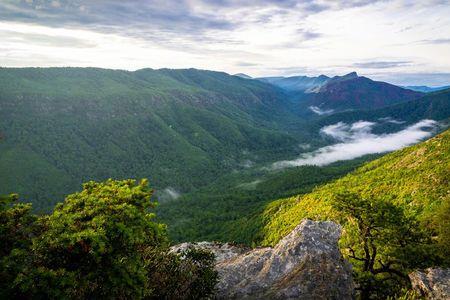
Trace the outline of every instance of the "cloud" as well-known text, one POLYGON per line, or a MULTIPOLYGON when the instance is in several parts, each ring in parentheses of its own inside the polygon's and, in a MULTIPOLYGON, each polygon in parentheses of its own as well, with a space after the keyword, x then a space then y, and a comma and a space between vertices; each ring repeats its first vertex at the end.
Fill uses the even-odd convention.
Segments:
MULTIPOLYGON (((251 0, 156 0, 148 1, 134 0, 130 1, 90 0, 29 0, 25 1, 13 0, 0 1, 0 20, 7 21, 18 21, 56 27, 67 26, 95 30, 103 32, 112 32, 146 38, 157 37, 163 40, 173 34, 178 35, 182 34, 194 39, 206 39, 213 38, 206 33, 211 30, 228 31, 241 27, 250 20, 266 23, 271 22, 273 17, 277 18, 294 10, 304 16, 315 14, 329 10, 339 10, 351 7, 369 5, 375 1, 330 1, 326 2, 319 0, 265 0, 261 1, 251 0)), ((320 35, 312 31, 304 31, 305 40, 315 38, 320 35)))
POLYGON ((320 132, 321 133, 334 138, 335 139, 341 141, 347 141, 356 139, 360 138, 369 134, 373 127, 377 123, 365 121, 359 121, 349 125, 343 122, 339 122, 335 124, 326 126, 321 129, 320 132))
MULTIPOLYGON (((379 73, 385 70, 393 80, 402 80, 401 74, 408 72, 446 73, 450 67, 448 42, 450 22, 446 17, 450 12, 450 6, 443 1, 433 1, 433 5, 402 0, 386 1, 356 0, 352 1, 312 0, 130 0, 126 1, 94 0, 0 0, 0 27, 16 32, 17 26, 34 27, 36 35, 18 35, 15 41, 1 39, 2 47, 8 50, 0 53, 0 63, 6 67, 25 66, 90 66, 132 70, 149 67, 156 68, 194 68, 220 70, 232 74, 242 72, 256 77, 300 74, 314 76, 321 74, 334 75, 347 73, 353 70, 355 61, 361 69, 379 73), (72 40, 45 35, 54 30, 65 30, 72 40), (95 37, 80 41, 78 32, 84 32, 83 37, 95 37), (47 59, 34 59, 43 56, 47 59)), ((419 84, 408 82, 401 85, 431 85, 427 80, 419 84)))
POLYGON ((435 44, 433 45, 442 44, 450 44, 450 38, 443 38, 439 39, 427 39, 419 41, 418 43, 425 44, 435 44))
POLYGON ((301 144, 299 144, 298 147, 302 150, 307 150, 311 148, 311 144, 305 143, 301 144))
POLYGON ((250 160, 247 159, 240 163, 240 167, 241 166, 244 168, 252 168, 250 167, 254 166, 254 162, 250 160))
POLYGON ((178 199, 181 195, 179 192, 172 187, 168 187, 166 188, 160 192, 159 193, 158 198, 161 200, 165 201, 170 200, 174 200, 178 199))
POLYGON ((434 87, 445 86, 450 85, 450 73, 435 72, 437 73, 397 73, 393 74, 391 73, 387 73, 367 74, 372 78, 378 80, 384 81, 401 86, 428 85, 426 86, 434 87))
POLYGON ((309 109, 315 113, 319 115, 324 115, 331 114, 335 111, 333 109, 323 110, 316 106, 310 106, 309 109))
POLYGON ((304 29, 302 28, 297 31, 299 35, 300 35, 302 40, 311 40, 319 38, 323 36, 322 34, 311 30, 304 29))
POLYGON ((237 62, 236 65, 242 67, 256 66, 259 64, 248 62, 237 62))
POLYGON ((397 150, 409 145, 416 143, 432 135, 433 129, 437 128, 438 122, 431 120, 423 120, 395 133, 375 135, 370 131, 376 123, 363 121, 356 122, 351 125, 342 122, 322 128, 321 132, 334 138, 341 142, 336 144, 324 147, 312 152, 301 155, 298 159, 287 161, 280 161, 273 164, 271 169, 281 169, 291 167, 306 165, 311 165, 324 166, 338 161, 349 160, 369 154, 382 153, 397 150))
POLYGON ((404 121, 396 120, 390 117, 385 117, 377 119, 379 120, 386 123, 399 124, 403 124, 406 122, 404 121))
POLYGON ((116 1, 100 0, 96 1, 80 0, 68 0, 52 1, 44 0, 22 1, 14 1, 6 0, 6 2, 0 2, 0 20, 19 21, 54 27, 67 27, 88 29, 105 33, 117 33, 127 36, 132 36, 144 38, 158 38, 162 41, 168 38, 173 38, 172 34, 178 35, 183 34, 195 38, 206 38, 202 34, 206 30, 231 30, 238 25, 220 17, 220 15, 205 11, 197 12, 188 1, 116 1))
POLYGON ((0 38, 3 43, 15 43, 26 42, 41 46, 61 47, 68 48, 91 48, 96 46, 96 43, 92 41, 88 41, 83 39, 71 36, 55 35, 50 35, 36 32, 32 33, 22 32, 10 30, 0 30, 0 38))
POLYGON ((261 183, 263 181, 259 179, 258 179, 256 180, 255 180, 251 182, 244 183, 237 185, 238 188, 247 189, 251 189, 249 190, 256 189, 257 185, 261 183))
POLYGON ((372 61, 374 62, 370 62, 354 63, 352 66, 356 68, 371 69, 383 69, 399 67, 408 66, 412 64, 412 62, 410 61, 372 61))

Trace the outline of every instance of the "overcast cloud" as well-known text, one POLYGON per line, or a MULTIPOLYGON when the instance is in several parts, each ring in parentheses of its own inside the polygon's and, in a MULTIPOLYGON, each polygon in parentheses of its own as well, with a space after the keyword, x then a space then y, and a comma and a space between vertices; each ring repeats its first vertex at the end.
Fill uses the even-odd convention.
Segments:
POLYGON ((403 85, 427 84, 432 85, 450 84, 450 5, 448 1, 436 0, 424 1, 392 0, 379 1, 359 0, 336 1, 328 0, 134 0, 127 1, 99 0, 0 0, 0 34, 3 50, 0 54, 0 66, 91 66, 133 70, 146 67, 159 68, 186 68, 191 67, 225 71, 231 73, 247 73, 254 77, 276 75, 341 75, 355 70, 360 74, 396 83, 401 80, 403 85))
POLYGON ((324 166, 338 161, 354 159, 369 154, 382 153, 400 149, 418 142, 432 135, 432 131, 438 126, 437 122, 430 120, 423 120, 395 133, 375 135, 370 131, 377 124, 373 122, 361 121, 350 124, 352 125, 341 122, 321 128, 321 133, 334 138, 339 143, 321 148, 315 151, 303 154, 298 159, 286 161, 280 161, 273 164, 271 168, 276 169, 306 165, 311 165, 324 166))

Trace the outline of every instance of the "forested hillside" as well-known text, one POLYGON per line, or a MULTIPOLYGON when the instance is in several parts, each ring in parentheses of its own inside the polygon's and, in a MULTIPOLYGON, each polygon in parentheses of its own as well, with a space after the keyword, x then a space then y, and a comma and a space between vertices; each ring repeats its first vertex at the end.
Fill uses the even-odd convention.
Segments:
POLYGON ((347 175, 331 183, 318 187, 311 193, 275 201, 269 204, 261 215, 255 215, 253 219, 249 219, 246 225, 250 228, 258 224, 263 224, 258 235, 253 237, 254 241, 262 245, 273 245, 305 217, 316 219, 334 219, 337 213, 330 204, 331 199, 336 195, 343 192, 352 192, 366 198, 375 200, 381 198, 387 199, 396 205, 405 207, 410 213, 415 214, 423 226, 432 226, 438 235, 440 223, 435 221, 441 211, 449 205, 450 199, 449 189, 450 185, 450 129, 446 131, 431 139, 424 142, 387 155, 368 163, 347 175))
MULTIPOLYGON (((187 194, 176 200, 161 203, 160 208, 162 220, 170 225, 169 232, 175 241, 200 240, 233 240, 237 242, 257 244, 261 222, 260 218, 248 219, 250 214, 255 214, 274 199, 310 192, 313 188, 344 175, 365 162, 378 156, 373 154, 353 161, 335 163, 331 165, 322 167, 312 166, 303 166, 276 172, 257 170, 235 173, 219 178, 209 185, 197 191, 187 194), (248 222, 253 223, 250 230, 241 230, 242 226, 248 222)), ((308 124, 309 131, 315 133, 318 138, 320 130, 325 126, 342 122, 349 124, 362 120, 375 122, 374 133, 381 133, 394 132, 423 119, 430 119, 438 121, 445 126, 450 115, 450 90, 430 94, 422 98, 376 110, 363 110, 340 113, 316 119, 308 124)))
POLYGON ((228 174, 217 179, 207 186, 193 192, 181 196, 177 199, 162 201, 158 207, 158 214, 162 222, 169 224, 168 233, 175 242, 211 240, 220 241, 231 241, 251 244, 255 231, 239 230, 241 224, 247 222, 252 215, 259 212, 270 202, 281 197, 286 197, 302 193, 307 193, 317 186, 338 178, 353 170, 367 160, 373 159, 374 156, 366 156, 362 158, 347 162, 338 162, 326 167, 310 166, 303 166, 275 172, 261 170, 261 168, 228 174))
POLYGON ((280 158, 296 152, 297 139, 280 130, 284 122, 288 123, 292 115, 286 107, 282 92, 271 86, 258 81, 244 79, 218 72, 194 70, 157 70, 145 69, 134 72, 88 68, 35 68, 15 69, 1 68, 0 73, 0 180, 0 192, 5 193, 17 192, 34 202, 37 210, 48 210, 53 204, 62 200, 63 195, 77 190, 81 183, 92 179, 148 177, 159 191, 171 186, 182 193, 201 186, 220 174, 238 168, 248 159, 257 162, 280 158))
POLYGON ((368 163, 349 174, 331 183, 316 188, 313 192, 271 202, 262 210, 246 220, 242 219, 234 228, 234 233, 246 238, 255 245, 274 245, 305 218, 316 220, 334 220, 344 226, 344 233, 340 241, 341 250, 352 264, 359 292, 363 299, 375 298, 379 299, 398 294, 401 289, 409 287, 408 273, 415 269, 433 266, 450 266, 450 139, 450 129, 423 143, 400 150, 368 163))
POLYGON ((430 93, 418 99, 413 100, 393 105, 379 109, 371 110, 363 110, 343 112, 324 117, 315 123, 317 127, 319 127, 335 123, 340 121, 347 122, 354 122, 362 119, 369 121, 378 121, 381 119, 386 119, 391 121, 389 125, 393 128, 398 127, 398 125, 404 126, 406 124, 410 124, 422 119, 430 119, 448 122, 450 115, 450 89, 446 89, 446 90, 430 93))
MULTIPOLYGON (((143 69, 134 72, 91 68, 0 68, 0 192, 5 194, 14 192, 33 202, 36 210, 47 211, 67 194, 76 191, 82 182, 93 180, 136 178, 149 178, 161 199, 173 199, 185 194, 189 197, 222 201, 211 194, 229 194, 221 188, 231 184, 240 187, 232 195, 231 203, 243 200, 242 214, 254 211, 254 207, 271 199, 308 191, 313 186, 305 183, 300 179, 285 188, 284 183, 275 188, 265 187, 263 194, 256 194, 246 186, 255 187, 272 186, 270 178, 278 178, 279 182, 291 182, 279 179, 288 177, 282 174, 275 175, 265 174, 260 169, 275 161, 294 158, 300 154, 334 142, 320 133, 322 127, 333 123, 392 118, 411 123, 426 118, 445 120, 449 115, 448 103, 449 91, 430 94, 423 98, 377 110, 364 110, 304 118, 305 113, 293 97, 279 88, 261 81, 232 76, 225 73, 200 70, 143 69), (250 195, 244 197, 248 202, 241 199, 241 191, 250 195), (198 191, 198 196, 191 193, 198 191)), ((320 184, 352 169, 354 164, 350 163, 332 176, 326 175, 328 171, 319 169, 313 183, 320 184)), ((393 122, 384 122, 373 129, 380 133, 401 129, 403 124, 393 122)), ((202 237, 201 231, 207 227, 200 227, 192 237, 202 237)), ((299 171, 299 178, 304 178, 309 171, 299 171)), ((163 204, 170 212, 172 204, 163 204)), ((227 222, 239 217, 223 218, 227 222)), ((173 218, 163 211, 161 216, 173 218)))

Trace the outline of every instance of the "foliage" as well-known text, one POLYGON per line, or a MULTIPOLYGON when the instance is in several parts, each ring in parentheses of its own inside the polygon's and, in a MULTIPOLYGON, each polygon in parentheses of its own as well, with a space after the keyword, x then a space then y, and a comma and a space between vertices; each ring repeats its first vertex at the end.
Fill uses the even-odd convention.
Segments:
MULTIPOLYGON (((257 80, 249 80, 219 72, 190 69, 184 70, 159 70, 145 69, 132 72, 91 68, 0 68, 0 193, 17 192, 33 203, 34 211, 47 212, 66 195, 77 191, 81 183, 91 180, 101 181, 110 178, 148 178, 159 191, 171 186, 182 193, 190 193, 211 184, 212 179, 244 169, 242 162, 251 161, 257 166, 277 160, 293 158, 299 154, 298 144, 309 144, 314 148, 329 142, 318 133, 321 126, 334 122, 365 119, 372 120, 389 116, 411 122, 424 118, 439 120, 448 118, 449 91, 430 94, 422 99, 387 108, 381 111, 353 111, 316 119, 305 120, 305 110, 298 101, 294 101, 280 89, 257 80)), ((388 124, 386 130, 394 130, 398 124, 388 124)))
POLYGON ((296 154, 297 138, 281 129, 282 124, 288 123, 296 117, 283 105, 285 101, 282 92, 267 84, 217 72, 194 70, 155 70, 147 69, 134 72, 88 68, 28 68, 22 69, 0 68, 0 150, 0 193, 18 192, 25 198, 33 202, 35 211, 49 212, 56 202, 61 201, 64 195, 77 191, 81 183, 91 180, 101 181, 110 178, 149 178, 157 190, 170 186, 186 193, 209 183, 210 179, 239 167, 242 161, 248 159, 263 162, 296 154))
MULTIPOLYGON (((346 176, 317 188, 308 194, 274 201, 268 204, 262 212, 240 224, 241 231, 247 231, 256 222, 262 223, 258 230, 254 232, 255 242, 259 245, 274 245, 287 234, 304 218, 319 220, 343 220, 342 208, 336 210, 336 197, 341 194, 355 195, 352 204, 366 212, 366 216, 381 221, 384 229, 378 243, 390 246, 382 249, 378 255, 384 264, 388 264, 386 258, 395 257, 396 266, 404 275, 413 267, 430 267, 435 265, 450 266, 449 228, 448 215, 450 199, 448 191, 450 174, 450 129, 439 135, 427 141, 384 156, 366 164, 346 176), (370 204, 389 213, 389 218, 382 220, 382 215, 375 209, 370 209, 370 204), (399 247, 400 242, 396 237, 404 237, 409 244, 399 247), (367 203, 363 201, 357 199, 366 199, 367 203)), ((344 245, 360 242, 359 229, 346 220, 343 231, 352 233, 344 245)), ((359 281, 364 282, 373 278, 373 274, 368 275, 357 268, 359 281)), ((383 293, 392 293, 395 288, 387 286, 383 293)), ((345 217, 352 217, 348 209, 345 217)))
POLYGON ((31 204, 14 203, 19 199, 16 194, 5 196, 0 196, 0 283, 0 299, 9 298, 10 294, 11 285, 15 278, 15 274, 19 273, 19 266, 8 258, 14 251, 20 251, 27 249, 31 246, 31 239, 39 234, 41 228, 36 224, 37 217, 31 213, 31 204))
MULTIPOLYGON (((213 269, 213 257, 207 253, 186 253, 186 259, 180 259, 178 255, 168 253, 168 241, 165 231, 165 226, 154 221, 155 214, 149 211, 156 205, 151 201, 152 191, 147 186, 146 179, 137 184, 133 179, 120 181, 108 180, 102 183, 92 182, 84 183, 82 191, 68 196, 63 204, 58 204, 51 215, 31 219, 42 227, 42 231, 39 235, 25 237, 25 242, 13 246, 11 252, 3 257, 1 274, 8 274, 3 293, 8 296, 31 298, 85 299, 92 298, 136 299, 155 298, 159 295, 165 295, 169 298, 192 299, 210 295, 215 284, 216 275, 213 269), (179 280, 180 286, 170 278, 164 278, 169 271, 179 280), (205 282, 201 287, 199 281, 205 282)), ((21 225, 21 219, 16 218, 6 227, 2 225, 2 230, 11 231, 21 225)), ((12 214, 13 207, 5 210, 8 215, 12 214)))
POLYGON ((151 251, 148 255, 147 259, 152 262, 147 266, 150 277, 154 280, 150 281, 151 299, 206 299, 212 297, 215 290, 215 286, 217 282, 217 273, 214 269, 214 263, 215 259, 213 253, 200 249, 191 248, 179 253, 157 253, 151 251))
POLYGON ((161 221, 170 225, 168 231, 171 239, 177 242, 212 240, 227 242, 232 241, 249 245, 257 244, 263 222, 258 218, 266 205, 275 199, 292 195, 309 192, 315 187, 344 175, 361 165, 365 161, 375 156, 368 156, 356 160, 336 163, 326 167, 310 166, 303 166, 275 172, 264 172, 260 170, 255 171, 251 170, 222 176, 209 185, 194 192, 184 195, 177 199, 169 199, 160 202, 158 209, 158 215, 161 221), (249 218, 253 222, 248 222, 249 218))
POLYGON ((355 272, 355 276, 362 299, 374 298, 378 299, 386 297, 389 293, 393 294, 409 283, 406 272, 416 267, 423 267, 423 261, 433 262, 434 253, 426 253, 426 249, 420 249, 425 245, 433 244, 428 235, 421 230, 414 216, 407 216, 401 206, 395 205, 386 198, 363 198, 356 194, 349 193, 337 194, 331 202, 332 207, 339 212, 340 223, 345 225, 345 231, 340 243, 346 254, 352 263, 355 272))

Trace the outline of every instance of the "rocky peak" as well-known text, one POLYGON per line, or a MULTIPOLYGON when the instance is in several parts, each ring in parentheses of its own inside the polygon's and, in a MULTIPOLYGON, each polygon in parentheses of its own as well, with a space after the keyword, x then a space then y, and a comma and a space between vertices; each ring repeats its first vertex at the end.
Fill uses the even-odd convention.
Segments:
POLYGON ((183 244, 172 247, 173 251, 181 250, 187 247, 197 247, 210 250, 217 255, 216 268, 219 274, 217 298, 222 299, 243 299, 247 298, 266 299, 351 299, 354 291, 354 285, 351 274, 351 265, 343 259, 338 247, 338 242, 342 227, 332 222, 316 222, 309 220, 303 220, 297 227, 274 247, 250 249, 225 244, 211 243, 183 244))

